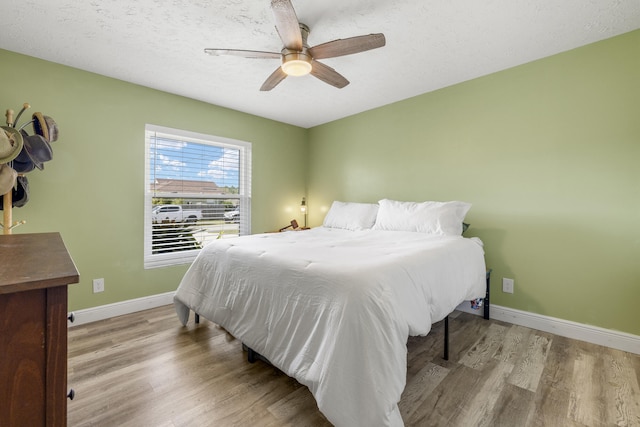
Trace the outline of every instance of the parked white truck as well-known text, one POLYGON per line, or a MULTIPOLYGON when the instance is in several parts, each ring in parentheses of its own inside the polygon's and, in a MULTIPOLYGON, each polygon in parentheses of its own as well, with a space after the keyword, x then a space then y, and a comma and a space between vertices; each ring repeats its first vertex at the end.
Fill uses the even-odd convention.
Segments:
POLYGON ((152 208, 152 220, 155 222, 194 222, 202 219, 202 211, 197 209, 185 209, 180 205, 158 205, 152 208))

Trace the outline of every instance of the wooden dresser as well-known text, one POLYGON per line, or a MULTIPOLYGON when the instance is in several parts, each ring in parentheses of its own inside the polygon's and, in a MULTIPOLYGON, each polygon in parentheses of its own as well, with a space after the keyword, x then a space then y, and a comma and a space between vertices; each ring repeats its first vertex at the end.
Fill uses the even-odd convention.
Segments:
POLYGON ((0 426, 66 426, 67 410, 67 285, 79 282, 79 274, 59 234, 54 233, 0 235, 0 426))

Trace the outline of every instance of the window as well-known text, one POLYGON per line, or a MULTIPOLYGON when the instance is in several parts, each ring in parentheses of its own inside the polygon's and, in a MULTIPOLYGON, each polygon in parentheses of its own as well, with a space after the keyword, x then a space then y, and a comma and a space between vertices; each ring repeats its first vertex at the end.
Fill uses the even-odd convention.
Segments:
POLYGON ((188 263, 193 260, 201 248, 214 239, 231 238, 250 233, 251 171, 251 143, 151 125, 145 125, 145 173, 144 268, 150 268, 188 263))

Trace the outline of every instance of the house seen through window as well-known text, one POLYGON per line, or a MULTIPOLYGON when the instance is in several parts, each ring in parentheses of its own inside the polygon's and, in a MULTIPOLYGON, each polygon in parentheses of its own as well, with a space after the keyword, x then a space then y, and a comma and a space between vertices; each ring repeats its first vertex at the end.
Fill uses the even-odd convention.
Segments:
POLYGON ((250 233, 251 169, 251 143, 151 125, 147 125, 145 131, 145 228, 144 262, 145 268, 150 268, 191 262, 203 246, 216 239, 231 238, 250 233))

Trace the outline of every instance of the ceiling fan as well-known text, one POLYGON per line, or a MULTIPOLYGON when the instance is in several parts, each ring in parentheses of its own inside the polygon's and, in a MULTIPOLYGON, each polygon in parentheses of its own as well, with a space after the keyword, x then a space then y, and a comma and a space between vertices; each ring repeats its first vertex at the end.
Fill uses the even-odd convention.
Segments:
POLYGON ((241 56, 247 58, 272 59, 281 59, 282 64, 268 77, 261 87, 260 91, 269 91, 275 87, 288 76, 300 76, 309 74, 337 88, 343 88, 349 84, 348 80, 332 68, 317 60, 353 54, 385 46, 386 41, 383 33, 379 33, 334 40, 310 48, 307 43, 309 28, 304 24, 299 22, 290 0, 271 0, 271 7, 275 18, 276 28, 284 46, 280 53, 248 50, 210 48, 204 49, 206 53, 216 56, 223 55, 241 56))

